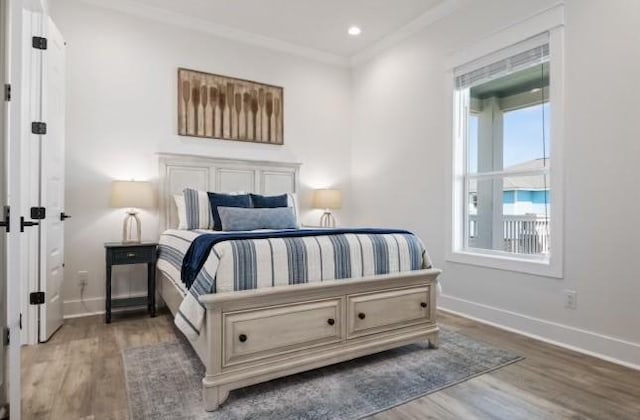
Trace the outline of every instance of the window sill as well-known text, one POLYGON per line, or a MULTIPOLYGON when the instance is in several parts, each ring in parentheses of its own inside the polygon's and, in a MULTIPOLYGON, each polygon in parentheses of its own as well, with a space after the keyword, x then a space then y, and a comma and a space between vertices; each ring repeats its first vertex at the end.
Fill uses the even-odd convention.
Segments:
POLYGON ((563 278, 563 273, 562 266, 558 262, 547 259, 530 258, 506 255, 499 253, 487 253, 469 250, 463 251, 453 251, 448 253, 446 260, 450 262, 485 267, 495 269, 524 273, 539 276, 558 278, 563 278))

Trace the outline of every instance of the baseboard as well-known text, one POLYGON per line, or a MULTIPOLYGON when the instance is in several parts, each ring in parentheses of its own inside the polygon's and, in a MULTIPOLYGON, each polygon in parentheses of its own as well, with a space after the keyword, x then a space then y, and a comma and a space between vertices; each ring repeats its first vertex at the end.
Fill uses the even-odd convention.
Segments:
POLYGON ((522 335, 574 351, 601 359, 640 371, 640 344, 578 328, 541 319, 447 295, 440 295, 438 309, 450 313, 501 329, 522 335))
MULTIPOLYGON (((97 298, 90 298, 74 300, 64 301, 63 305, 64 313, 64 319, 69 319, 90 316, 105 314, 105 297, 99 297, 97 298)), ((113 309, 114 314, 115 312, 131 310, 137 308, 143 308, 144 306, 133 306, 125 308, 117 308, 113 309)), ((144 294, 136 294, 124 296, 114 296, 113 298, 144 297, 147 295, 143 293, 144 294)))

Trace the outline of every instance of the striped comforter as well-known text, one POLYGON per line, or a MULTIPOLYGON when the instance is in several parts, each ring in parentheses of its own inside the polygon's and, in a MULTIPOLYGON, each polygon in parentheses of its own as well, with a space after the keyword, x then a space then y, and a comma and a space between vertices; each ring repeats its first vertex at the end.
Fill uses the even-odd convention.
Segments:
POLYGON ((199 301, 200 296, 206 294, 341 279, 347 279, 429 268, 431 263, 423 245, 417 237, 409 233, 342 233, 318 235, 295 237, 275 237, 256 239, 233 239, 215 243, 188 291, 182 281, 181 273, 184 257, 195 238, 213 231, 201 230, 168 230, 161 235, 159 250, 158 268, 183 290, 185 297, 175 318, 175 324, 190 339, 195 340, 199 335, 204 322, 205 308, 199 301))

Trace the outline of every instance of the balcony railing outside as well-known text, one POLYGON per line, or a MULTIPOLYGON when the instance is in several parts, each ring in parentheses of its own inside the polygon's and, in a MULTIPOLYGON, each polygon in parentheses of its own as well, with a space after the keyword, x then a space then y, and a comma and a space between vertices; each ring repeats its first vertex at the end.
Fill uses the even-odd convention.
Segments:
MULTIPOLYGON (((505 215, 503 218, 503 246, 501 250, 504 251, 519 254, 548 254, 550 242, 550 228, 549 218, 543 216, 531 215, 505 215)), ((469 215, 469 246, 474 247, 476 242, 478 231, 478 215, 469 215)))

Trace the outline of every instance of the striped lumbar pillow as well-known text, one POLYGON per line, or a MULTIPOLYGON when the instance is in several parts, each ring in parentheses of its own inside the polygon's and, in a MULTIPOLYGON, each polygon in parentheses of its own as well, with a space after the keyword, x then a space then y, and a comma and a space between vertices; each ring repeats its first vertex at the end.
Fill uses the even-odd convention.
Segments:
POLYGON ((207 192, 188 188, 185 188, 183 192, 186 210, 186 229, 190 230, 197 229, 211 229, 212 224, 211 217, 211 210, 207 192))

